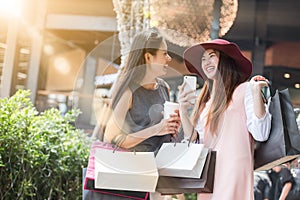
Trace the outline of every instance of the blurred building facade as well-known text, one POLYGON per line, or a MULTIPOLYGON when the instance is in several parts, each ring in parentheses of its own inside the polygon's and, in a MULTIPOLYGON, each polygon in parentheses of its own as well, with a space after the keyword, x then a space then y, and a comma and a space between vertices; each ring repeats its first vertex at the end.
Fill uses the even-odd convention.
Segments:
MULTIPOLYGON (((78 121, 79 126, 91 130, 97 123, 97 110, 99 106, 96 100, 108 95, 108 91, 115 79, 120 65, 120 43, 118 35, 116 14, 112 0, 12 0, 8 1, 0 1, 0 92, 1 98, 12 96, 19 89, 31 89, 31 98, 39 110, 42 111, 50 107, 55 107, 61 110, 62 114, 73 107, 78 107, 82 112, 78 121)), ((236 18, 231 28, 223 37, 238 44, 248 58, 252 60, 254 67, 253 74, 265 74, 276 88, 289 88, 294 106, 300 108, 300 24, 298 20, 300 16, 300 1, 294 0, 239 0, 236 18)), ((181 76, 187 72, 182 62, 182 54, 185 48, 170 42, 169 48, 173 57, 170 72, 166 78, 172 89, 173 99, 176 100, 176 93, 177 85, 182 83, 181 76)), ((192 1, 196 4, 200 0, 192 1)))

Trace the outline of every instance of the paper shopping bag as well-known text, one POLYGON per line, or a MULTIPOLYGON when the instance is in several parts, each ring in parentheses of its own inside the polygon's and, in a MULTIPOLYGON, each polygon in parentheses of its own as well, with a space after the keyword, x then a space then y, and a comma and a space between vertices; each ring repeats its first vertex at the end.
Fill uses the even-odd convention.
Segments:
POLYGON ((95 153, 96 149, 102 148, 117 151, 125 151, 127 152, 128 150, 121 148, 117 147, 111 143, 107 143, 99 141, 94 141, 90 150, 89 160, 88 161, 88 165, 86 169, 83 169, 83 199, 106 199, 108 195, 109 196, 113 196, 114 199, 123 198, 138 200, 146 200, 150 197, 148 192, 126 191, 122 190, 117 190, 99 189, 95 188, 95 153))
POLYGON ((118 152, 120 151, 113 152, 112 150, 104 149, 96 149, 95 156, 95 188, 137 191, 154 192, 157 184, 158 178, 158 173, 153 152, 118 152))
MULTIPOLYGON (((288 90, 287 89, 280 91, 276 90, 274 94, 271 94, 271 96, 269 108, 269 111, 272 116, 271 127, 270 135, 268 140, 264 142, 256 142, 256 146, 254 156, 255 161, 254 166, 255 170, 268 170, 277 165, 279 165, 300 156, 300 134, 297 126, 295 114, 293 108, 288 90)), ((271 93, 273 92, 269 86, 271 93)))
POLYGON ((90 190, 89 189, 93 190, 94 188, 95 187, 90 187, 92 182, 93 183, 94 183, 95 175, 95 153, 96 149, 104 149, 120 151, 128 151, 128 150, 121 148, 116 148, 116 146, 110 143, 106 143, 101 141, 94 141, 92 144, 90 151, 89 157, 88 164, 86 171, 86 174, 84 182, 84 189, 90 190))
MULTIPOLYGON (((134 200, 149 200, 149 192, 126 191, 122 190, 116 190, 100 189, 96 189, 94 186, 94 180, 89 180, 87 184, 87 188, 89 189, 82 188, 82 200, 93 200, 98 199, 96 200, 107 199, 112 199, 116 200, 121 199, 123 200, 125 198, 129 200, 131 199, 134 200)), ((86 168, 83 168, 82 173, 83 180, 83 184, 86 177, 86 168)))
POLYGON ((162 193, 160 194, 168 195, 184 193, 211 193, 213 192, 214 182, 215 166, 216 160, 216 151, 214 151, 208 150, 208 152, 203 170, 200 178, 184 178, 176 177, 160 176, 157 185, 156 191, 162 193))
POLYGON ((205 161, 207 154, 208 150, 204 146, 203 144, 185 143, 164 143, 157 153, 156 157, 156 161, 158 169, 159 175, 162 176, 182 177, 189 178, 200 178, 205 161))

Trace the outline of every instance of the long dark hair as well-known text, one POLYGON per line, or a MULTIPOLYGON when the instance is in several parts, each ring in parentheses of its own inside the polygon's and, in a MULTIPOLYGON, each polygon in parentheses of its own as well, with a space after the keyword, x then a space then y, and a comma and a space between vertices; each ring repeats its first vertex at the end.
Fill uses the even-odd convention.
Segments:
POLYGON ((146 61, 144 55, 149 52, 152 55, 156 55, 157 51, 161 45, 164 40, 162 36, 155 30, 149 29, 151 30, 144 31, 139 33, 134 37, 129 54, 128 55, 126 64, 123 69, 118 80, 117 85, 112 95, 112 103, 111 105, 114 109, 119 100, 128 86, 132 83, 137 83, 138 85, 145 76, 146 68, 146 61))
POLYGON ((217 81, 213 81, 208 79, 205 82, 198 99, 197 105, 194 109, 194 118, 193 120, 195 124, 199 117, 205 106, 205 104, 211 97, 211 93, 213 90, 214 97, 209 111, 208 112, 208 118, 206 124, 208 126, 211 133, 216 133, 221 116, 224 112, 232 100, 232 96, 234 91, 237 86, 244 82, 241 76, 233 59, 222 52, 220 52, 219 64, 218 67, 219 73, 217 73, 217 81))

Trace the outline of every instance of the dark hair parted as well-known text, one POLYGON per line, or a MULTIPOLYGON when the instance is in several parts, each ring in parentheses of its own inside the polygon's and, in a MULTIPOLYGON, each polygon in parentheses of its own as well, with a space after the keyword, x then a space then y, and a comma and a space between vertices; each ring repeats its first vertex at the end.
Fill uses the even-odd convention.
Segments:
POLYGON ((122 70, 115 89, 112 95, 112 108, 115 108, 119 100, 128 86, 133 83, 139 84, 145 76, 146 69, 146 65, 145 54, 148 53, 155 56, 157 52, 161 45, 164 40, 162 36, 155 30, 151 30, 147 30, 139 33, 135 36, 131 45, 130 51, 128 55, 126 64, 122 70))
POLYGON ((219 123, 221 116, 229 105, 232 99, 233 92, 237 86, 243 82, 241 75, 237 69, 237 65, 233 59, 222 52, 220 52, 219 62, 218 67, 217 80, 215 81, 207 79, 205 82, 200 94, 200 97, 194 109, 194 116, 193 121, 195 124, 199 117, 205 106, 206 102, 208 102, 211 97, 211 91, 214 95, 210 109, 208 112, 208 117, 206 126, 209 127, 210 133, 216 133, 219 127, 219 123))

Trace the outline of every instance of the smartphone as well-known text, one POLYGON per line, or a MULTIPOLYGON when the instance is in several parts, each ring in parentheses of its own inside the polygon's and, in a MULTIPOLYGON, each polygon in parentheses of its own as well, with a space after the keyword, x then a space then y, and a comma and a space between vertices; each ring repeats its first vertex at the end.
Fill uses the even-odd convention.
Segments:
MULTIPOLYGON (((184 91, 196 90, 197 81, 197 77, 193 76, 185 76, 184 75, 183 80, 186 84, 184 88, 184 91)), ((195 99, 191 100, 190 102, 194 104, 195 103, 195 99)), ((195 95, 195 93, 191 93, 190 95, 195 95)))

